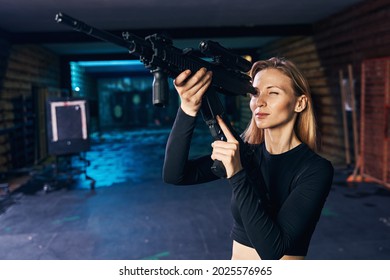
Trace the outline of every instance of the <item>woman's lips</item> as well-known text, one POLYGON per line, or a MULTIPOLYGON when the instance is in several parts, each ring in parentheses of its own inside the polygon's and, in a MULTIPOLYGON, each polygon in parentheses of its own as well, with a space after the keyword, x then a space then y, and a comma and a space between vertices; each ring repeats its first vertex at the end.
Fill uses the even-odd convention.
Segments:
POLYGON ((262 118, 260 119, 265 118, 270 114, 265 113, 257 113, 254 115, 258 118, 262 118))

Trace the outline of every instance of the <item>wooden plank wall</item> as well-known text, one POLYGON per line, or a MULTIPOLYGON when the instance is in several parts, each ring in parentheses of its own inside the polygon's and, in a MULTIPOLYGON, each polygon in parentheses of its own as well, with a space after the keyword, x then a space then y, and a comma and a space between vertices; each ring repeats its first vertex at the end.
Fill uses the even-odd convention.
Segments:
POLYGON ((362 117, 361 128, 362 133, 361 138, 361 161, 360 174, 382 184, 390 188, 390 96, 390 56, 386 58, 370 59, 364 61, 362 67, 362 100, 361 113, 362 117))
POLYGON ((0 151, 0 171, 3 172, 33 164, 36 157, 36 142, 37 114, 35 98, 33 94, 34 89, 51 88, 59 88, 60 84, 60 74, 59 57, 47 50, 37 45, 10 45, 6 39, 0 39, 0 54, 1 58, 0 69, 0 111, 4 113, 0 115, 0 141, 4 151, 0 151))
MULTIPOLYGON (((388 0, 370 0, 361 3, 314 25, 314 36, 306 37, 289 37, 274 41, 259 50, 259 59, 264 59, 273 56, 281 56, 293 60, 307 77, 311 86, 316 111, 318 118, 322 147, 320 152, 329 158, 335 165, 345 165, 345 152, 344 137, 341 110, 341 99, 339 81, 339 70, 342 69, 346 76, 348 64, 352 65, 354 75, 356 100, 359 101, 360 95, 360 72, 361 63, 364 59, 378 57, 390 56, 390 6, 388 0)), ((244 115, 248 108, 243 108, 244 115)), ((359 109, 359 103, 356 108, 359 109)))
POLYGON ((59 73, 59 57, 51 53, 43 48, 35 45, 13 45, 10 50, 10 54, 8 59, 8 63, 2 91, 0 97, 4 99, 12 98, 24 95, 28 96, 31 95, 31 89, 34 85, 42 87, 59 87, 60 76, 59 73))

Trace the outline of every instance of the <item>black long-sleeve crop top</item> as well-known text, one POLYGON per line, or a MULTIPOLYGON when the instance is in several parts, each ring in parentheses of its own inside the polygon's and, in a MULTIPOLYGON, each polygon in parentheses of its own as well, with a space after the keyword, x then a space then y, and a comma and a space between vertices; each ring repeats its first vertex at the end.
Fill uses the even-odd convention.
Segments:
MULTIPOLYGON (((329 192, 333 177, 333 167, 330 162, 312 151, 306 144, 302 144, 285 153, 274 155, 267 151, 264 144, 254 145, 245 144, 245 156, 243 162, 244 169, 228 179, 232 188, 231 209, 234 220, 231 233, 231 237, 236 241, 247 246, 254 248, 262 259, 279 259, 284 255, 306 256, 311 238, 329 192)), ((188 159, 191 140, 195 125, 195 117, 187 116, 180 108, 168 139, 163 170, 163 178, 165 182, 178 185, 186 185, 203 183, 218 179, 211 171, 212 161, 209 155, 193 159, 188 159)))

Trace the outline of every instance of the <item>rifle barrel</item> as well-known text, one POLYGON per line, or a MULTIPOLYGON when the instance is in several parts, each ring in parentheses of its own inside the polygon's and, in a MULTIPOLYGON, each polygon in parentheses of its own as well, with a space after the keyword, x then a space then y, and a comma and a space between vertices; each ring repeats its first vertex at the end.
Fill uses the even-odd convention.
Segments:
POLYGON ((57 23, 61 23, 67 25, 71 27, 75 30, 86 34, 107 42, 113 43, 122 47, 129 49, 133 49, 133 43, 123 40, 122 38, 105 31, 97 29, 91 26, 64 13, 61 12, 56 14, 55 19, 57 23))

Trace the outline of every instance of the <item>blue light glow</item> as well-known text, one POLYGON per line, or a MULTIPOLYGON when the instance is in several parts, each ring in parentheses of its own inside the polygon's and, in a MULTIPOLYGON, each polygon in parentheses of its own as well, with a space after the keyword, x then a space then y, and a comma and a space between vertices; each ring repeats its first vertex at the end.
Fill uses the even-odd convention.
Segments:
POLYGON ((76 63, 80 66, 85 67, 93 67, 100 66, 98 67, 105 66, 134 66, 143 65, 140 61, 136 60, 111 60, 107 61, 85 61, 73 62, 76 63))

